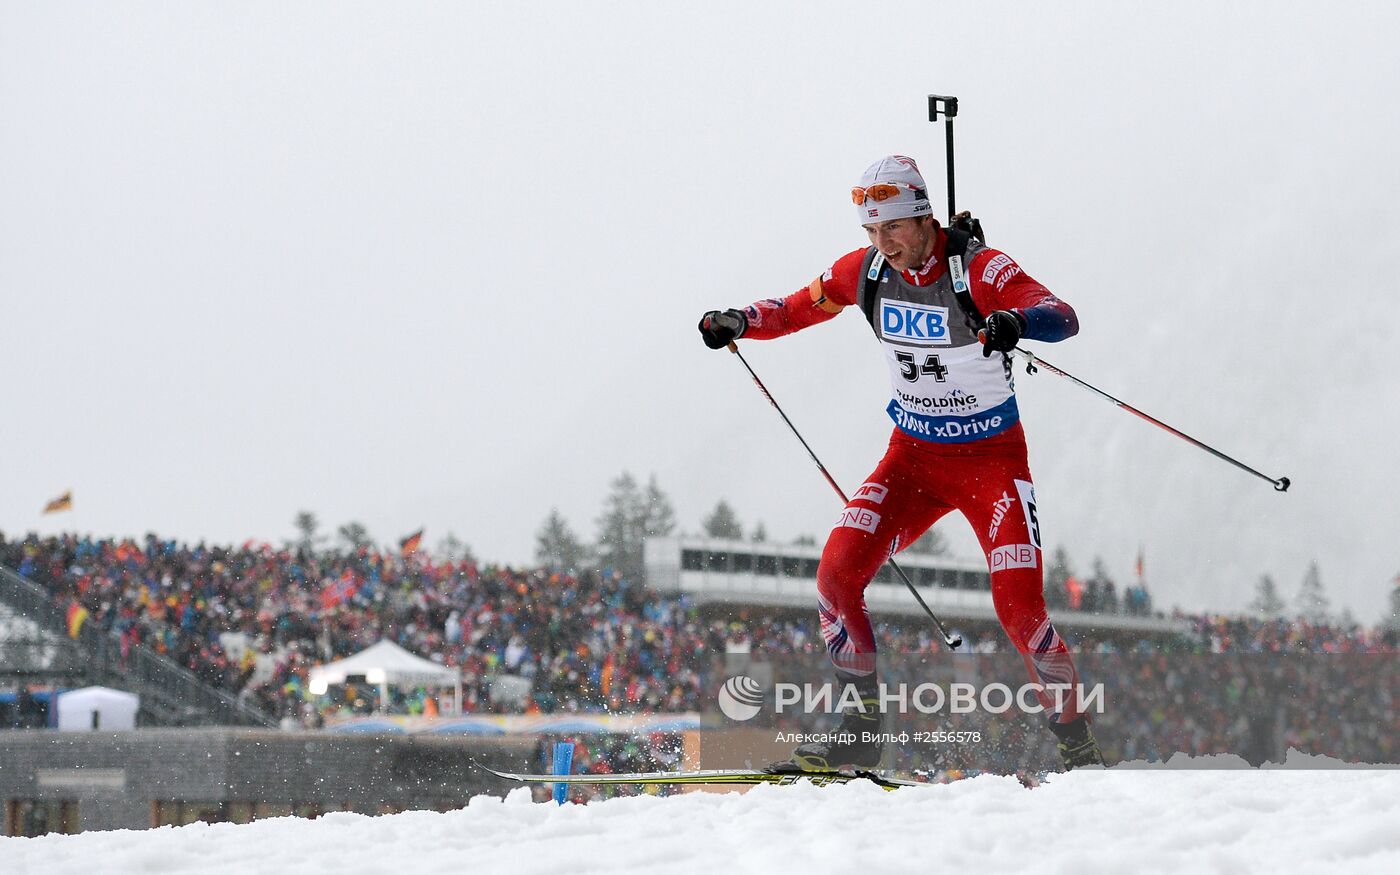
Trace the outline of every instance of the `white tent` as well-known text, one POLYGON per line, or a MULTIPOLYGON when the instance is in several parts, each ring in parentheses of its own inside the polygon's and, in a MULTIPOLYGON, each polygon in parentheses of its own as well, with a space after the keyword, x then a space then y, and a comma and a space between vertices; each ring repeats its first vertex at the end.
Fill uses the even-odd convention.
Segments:
POLYGON ((383 640, 356 654, 341 660, 312 668, 309 673, 310 692, 314 695, 323 695, 330 684, 343 684, 351 676, 364 676, 366 683, 379 685, 381 711, 388 708, 388 685, 403 685, 450 686, 454 687, 456 714, 461 712, 461 680, 460 671, 414 655, 391 641, 383 640))
POLYGON ((134 730, 139 707, 139 695, 99 686, 93 686, 61 693, 57 698, 57 729, 62 730, 134 730))

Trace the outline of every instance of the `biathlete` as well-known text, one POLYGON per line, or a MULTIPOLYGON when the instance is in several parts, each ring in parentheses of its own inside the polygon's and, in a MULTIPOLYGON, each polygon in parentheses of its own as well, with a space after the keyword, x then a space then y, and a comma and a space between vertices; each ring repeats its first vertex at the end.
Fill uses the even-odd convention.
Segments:
MULTIPOLYGON (((870 245, 844 255, 812 283, 784 298, 763 300, 742 309, 706 312, 698 325, 707 347, 720 350, 738 338, 767 341, 827 321, 850 306, 867 317, 885 353, 893 391, 887 409, 895 427, 884 457, 850 500, 826 541, 816 578, 821 629, 839 684, 854 686, 863 707, 848 709, 833 737, 852 740, 803 744, 794 751, 793 765, 804 770, 877 766, 882 756, 875 639, 863 592, 887 558, 912 543, 948 511, 960 510, 971 524, 986 555, 996 616, 1038 684, 1078 686, 1077 674, 1069 650, 1048 617, 1043 594, 1043 559, 1035 495, 1013 386, 1010 353, 1021 339, 1058 342, 1078 333, 1077 314, 1007 256, 959 228, 944 229, 934 217, 926 183, 912 158, 892 154, 870 165, 850 194, 870 245)), ((1066 769, 1104 762, 1086 716, 1078 710, 1075 695, 1053 697, 1041 695, 1066 769)))

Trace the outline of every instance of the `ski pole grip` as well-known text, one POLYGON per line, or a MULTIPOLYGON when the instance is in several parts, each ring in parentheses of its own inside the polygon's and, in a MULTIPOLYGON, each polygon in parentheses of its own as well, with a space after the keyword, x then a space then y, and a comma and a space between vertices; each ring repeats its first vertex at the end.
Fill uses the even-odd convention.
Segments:
POLYGON ((738 352, 737 345, 731 340, 727 345, 727 349, 732 353, 737 354, 738 352))

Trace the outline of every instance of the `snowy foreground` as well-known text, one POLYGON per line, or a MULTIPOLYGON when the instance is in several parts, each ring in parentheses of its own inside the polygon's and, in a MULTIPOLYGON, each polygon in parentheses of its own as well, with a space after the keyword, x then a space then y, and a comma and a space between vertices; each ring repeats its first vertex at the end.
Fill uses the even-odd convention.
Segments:
POLYGON ((0 840, 0 872, 9 873, 342 873, 780 872, 809 866, 811 871, 926 872, 1348 872, 1400 873, 1400 770, 1115 771, 1058 775, 1030 791, 1011 778, 982 777, 940 786, 886 792, 864 783, 825 788, 760 786, 745 794, 691 793, 669 798, 631 797, 584 805, 533 804, 523 788, 505 797, 475 797, 464 810, 442 814, 418 812, 372 818, 348 813, 329 814, 313 821, 283 818, 255 822, 0 840))

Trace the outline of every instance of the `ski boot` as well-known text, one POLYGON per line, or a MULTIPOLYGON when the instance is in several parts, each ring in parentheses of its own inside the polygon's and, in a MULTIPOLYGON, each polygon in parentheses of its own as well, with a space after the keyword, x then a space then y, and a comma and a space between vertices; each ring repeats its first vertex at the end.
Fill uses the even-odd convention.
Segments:
POLYGON ((769 766, 767 770, 777 772, 815 772, 848 769, 873 769, 878 767, 883 757, 882 719, 879 696, 861 696, 861 710, 852 707, 845 710, 839 725, 826 733, 827 740, 806 742, 795 748, 791 759, 769 766))
POLYGON ((1050 728, 1058 740, 1058 749, 1066 771, 1079 767, 1094 766, 1105 766, 1106 764, 1086 717, 1082 717, 1067 723, 1050 722, 1050 728))

